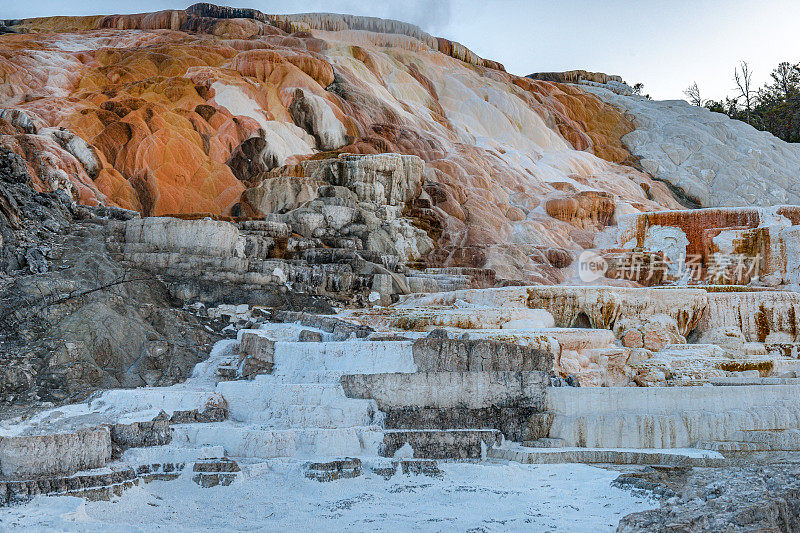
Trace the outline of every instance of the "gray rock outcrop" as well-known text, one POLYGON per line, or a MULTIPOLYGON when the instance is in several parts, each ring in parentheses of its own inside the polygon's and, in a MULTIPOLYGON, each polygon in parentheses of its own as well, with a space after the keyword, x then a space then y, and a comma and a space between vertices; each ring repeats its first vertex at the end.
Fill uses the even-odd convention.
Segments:
POLYGON ((553 365, 553 354, 542 350, 519 345, 489 340, 448 339, 435 337, 415 340, 413 347, 414 359, 420 372, 432 371, 437 372, 472 372, 506 370, 551 372, 553 365))
POLYGON ((89 208, 76 205, 62 193, 35 193, 24 163, 14 154, 0 149, 0 270, 5 274, 0 287, 0 404, 24 404, 40 401, 60 402, 84 398, 98 388, 169 384, 183 380, 219 337, 208 332, 193 315, 180 309, 163 284, 152 274, 122 261, 105 247, 110 227, 139 215, 121 209, 110 207, 89 208))

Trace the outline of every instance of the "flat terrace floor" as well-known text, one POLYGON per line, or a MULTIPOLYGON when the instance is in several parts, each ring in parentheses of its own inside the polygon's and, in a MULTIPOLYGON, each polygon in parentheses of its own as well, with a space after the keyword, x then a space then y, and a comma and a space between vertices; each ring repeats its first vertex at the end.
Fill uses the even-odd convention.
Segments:
POLYGON ((618 472, 577 464, 545 465, 524 465, 504 462, 460 463, 440 462, 441 477, 396 474, 388 480, 367 471, 357 478, 323 482, 305 478, 301 462, 288 460, 272 460, 246 465, 236 481, 229 486, 202 488, 193 482, 190 472, 173 481, 156 481, 127 490, 116 500, 92 502, 72 497, 39 497, 26 504, 0 510, 0 530, 115 531, 368 531, 615 531, 620 518, 630 513, 656 508, 659 504, 646 496, 611 486, 618 472))

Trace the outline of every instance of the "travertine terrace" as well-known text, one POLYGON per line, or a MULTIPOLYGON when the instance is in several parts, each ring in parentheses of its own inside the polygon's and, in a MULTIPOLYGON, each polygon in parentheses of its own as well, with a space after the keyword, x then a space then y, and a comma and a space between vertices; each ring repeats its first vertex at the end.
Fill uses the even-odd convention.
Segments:
POLYGON ((619 76, 582 71, 514 76, 500 64, 404 22, 333 14, 273 15, 252 10, 197 3, 185 9, 142 14, 12 20, 0 26, 0 204, 3 282, 0 317, 7 346, 0 373, 0 400, 8 407, 0 423, 0 506, 21 504, 40 494, 110 498, 144 482, 191 478, 199 487, 231 491, 280 464, 316 483, 426 475, 439 484, 453 461, 470 461, 470 468, 575 463, 717 468, 745 455, 800 452, 800 206, 795 190, 800 149, 730 120, 635 96, 619 76), (714 143, 672 142, 681 123, 702 139, 713 129, 714 143))

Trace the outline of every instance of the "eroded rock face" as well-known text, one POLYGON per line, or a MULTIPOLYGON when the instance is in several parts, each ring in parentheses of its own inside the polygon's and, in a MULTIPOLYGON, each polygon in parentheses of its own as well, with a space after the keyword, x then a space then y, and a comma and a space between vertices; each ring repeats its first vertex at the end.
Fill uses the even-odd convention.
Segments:
POLYGON ((727 285, 752 285, 760 288, 797 285, 798 280, 797 255, 800 217, 797 206, 755 207, 718 208, 666 211, 620 216, 617 238, 618 244, 630 254, 651 254, 659 259, 646 264, 638 263, 642 273, 655 274, 660 283, 727 285))
POLYGON ((634 318, 620 320, 615 326, 624 346, 631 348, 643 348, 653 351, 659 351, 671 344, 686 344, 686 338, 679 333, 677 322, 671 316, 664 314, 654 314, 643 320, 634 318))
POLYGON ((553 366, 553 354, 537 349, 487 340, 472 340, 427 338, 415 341, 413 347, 414 361, 420 371, 456 372, 502 370, 514 369, 520 371, 535 371, 549 372, 553 366))
POLYGON ((0 482, 0 506, 23 504, 37 496, 56 495, 66 495, 94 500, 109 500, 113 497, 121 495, 123 491, 134 486, 140 479, 172 479, 178 475, 177 465, 168 465, 173 467, 169 474, 144 472, 137 476, 137 472, 132 468, 101 470, 90 473, 70 475, 58 475, 49 477, 7 481, 0 482))
POLYGON ((533 79, 568 83, 582 85, 598 86, 611 91, 616 94, 627 96, 634 94, 634 90, 617 75, 611 75, 600 72, 591 72, 583 70, 572 70, 561 72, 542 72, 530 74, 526 77, 533 79))
MULTIPOLYGON (((351 398, 370 399, 376 401, 379 409, 386 415, 385 427, 389 429, 406 430, 432 429, 441 431, 441 441, 458 435, 446 435, 450 430, 460 428, 496 429, 502 431, 505 438, 514 440, 535 439, 547 435, 549 418, 544 411, 546 389, 549 379, 546 371, 479 370, 477 364, 465 371, 449 371, 441 366, 412 373, 361 374, 342 376, 341 383, 346 395, 351 398)), ((518 368, 518 360, 495 358, 493 368, 511 369, 518 368)), ((415 456, 426 451, 413 449, 415 456)), ((448 347, 457 350, 460 345, 454 344, 448 347)), ((492 443, 486 440, 486 447, 492 443)))
POLYGON ((442 327, 453 327, 467 330, 488 328, 521 329, 531 329, 553 327, 553 316, 547 311, 540 309, 514 308, 483 308, 465 307, 453 309, 438 307, 379 309, 375 311, 353 311, 351 316, 355 317, 362 323, 376 327, 394 327, 405 330, 416 331, 430 331, 442 327))
POLYGON ((115 424, 110 427, 110 436, 112 443, 122 448, 137 447, 158 446, 168 444, 171 440, 171 436, 168 419, 161 419, 152 421, 135 422, 128 424, 121 423, 115 424))
POLYGON ((360 249, 375 254, 395 255, 402 261, 418 261, 434 248, 434 242, 425 230, 419 228, 417 220, 404 214, 411 200, 421 194, 423 178, 423 161, 417 157, 392 154, 366 156, 342 155, 335 159, 304 162, 292 171, 292 176, 267 177, 257 186, 245 191, 242 203, 236 207, 240 214, 258 217, 269 215, 271 220, 283 220, 290 225, 293 231, 307 238, 320 239, 327 247, 360 249))
POLYGON ((709 293, 709 315, 704 319, 701 330, 708 331, 718 331, 722 329, 727 337, 738 337, 747 342, 763 342, 781 335, 790 342, 797 342, 798 336, 796 317, 800 311, 800 294, 790 291, 757 291, 753 292, 723 292, 709 293))
POLYGON ((7 401, 25 401, 39 399, 57 402, 86 395, 98 387, 128 387, 172 383, 184 379, 195 363, 205 356, 216 336, 207 333, 194 318, 184 311, 172 308, 173 302, 165 288, 144 271, 124 267, 107 257, 102 232, 93 241, 79 240, 79 252, 71 242, 62 247, 63 253, 74 252, 73 258, 55 260, 56 267, 66 263, 68 268, 17 279, 3 289, 3 295, 17 303, 4 307, 4 337, 9 344, 3 374, 2 397, 7 401))
POLYGON ((632 387, 612 388, 606 387, 552 388, 547 391, 548 410, 555 415, 549 437, 564 439, 563 446, 611 448, 672 448, 691 447, 707 441, 734 441, 739 432, 796 428, 798 423, 797 401, 794 395, 797 385, 764 385, 752 387, 632 387))
POLYGON ((563 378, 573 377, 583 386, 645 386, 688 385, 747 374, 756 378, 793 375, 794 358, 798 352, 796 293, 792 291, 722 290, 718 287, 649 289, 632 287, 589 286, 533 286, 462 290, 443 293, 405 295, 390 309, 350 313, 353 318, 378 328, 396 328, 420 331, 443 327, 457 336, 466 335, 471 339, 490 339, 545 350, 554 355, 553 371, 563 378), (554 326, 520 320, 508 320, 513 313, 527 311, 551 315, 554 326))
POLYGON ((431 430, 389 430, 384 432, 380 453, 387 457, 403 457, 401 452, 404 448, 413 450, 415 457, 438 459, 450 458, 459 459, 479 459, 483 457, 486 449, 501 444, 503 440, 503 434, 498 430, 487 429, 467 430, 456 430, 442 431, 438 429, 431 430))
POLYGON ((176 308, 166 288, 150 274, 118 260, 106 247, 109 228, 137 214, 114 208, 86 208, 75 205, 62 193, 36 193, 26 181, 29 177, 15 155, 6 153, 5 164, 0 169, 0 234, 2 238, 1 267, 6 276, 0 291, 0 337, 4 347, 0 364, 0 400, 5 404, 25 404, 38 401, 62 402, 81 398, 102 387, 129 387, 172 383, 184 379, 198 361, 204 357, 217 337, 204 329, 193 315, 176 308))
POLYGON ((307 161, 291 168, 285 168, 280 172, 288 175, 264 176, 258 186, 248 190, 243 196, 243 212, 257 216, 269 213, 284 212, 301 207, 305 202, 320 197, 332 197, 357 203, 372 203, 376 209, 380 206, 405 207, 408 202, 419 195, 422 189, 424 164, 419 157, 395 154, 374 155, 341 155, 337 158, 307 161), (274 195, 285 199, 281 204, 275 204, 274 195))
MULTIPOLYGON (((339 292, 351 295, 369 286, 369 278, 360 274, 345 259, 358 263, 358 257, 352 252, 341 257, 313 260, 313 249, 324 247, 319 239, 289 237, 292 226, 304 233, 308 220, 300 217, 284 222, 280 220, 244 221, 237 223, 209 218, 194 220, 165 217, 151 217, 132 221, 117 231, 114 247, 119 247, 124 259, 167 278, 172 295, 186 302, 201 301, 209 304, 246 302, 279 307, 285 306, 290 300, 302 308, 315 305, 313 297, 303 301, 304 294, 339 292), (292 283, 298 296, 287 296, 286 283, 292 283)), ((324 312, 328 307, 323 303, 320 309, 324 312)))
POLYGON ((696 327, 703 315, 707 302, 705 291, 698 289, 668 289, 660 290, 617 287, 561 287, 527 287, 528 307, 548 309, 556 319, 556 324, 561 327, 572 327, 584 319, 590 327, 601 329, 615 329, 619 321, 631 317, 645 318, 657 314, 664 314, 675 320, 678 332, 684 336, 696 327))
POLYGON ((620 487, 662 489, 665 497, 660 508, 628 515, 622 518, 617 530, 621 533, 646 532, 664 532, 677 529, 702 532, 725 530, 735 531, 760 530, 789 531, 800 527, 800 488, 797 484, 797 466, 780 464, 773 465, 681 470, 666 474, 658 473, 620 477, 615 484, 620 487))
POLYGON ((573 224, 583 229, 600 229, 611 224, 615 211, 614 197, 601 191, 583 191, 570 197, 556 198, 549 200, 545 203, 545 209, 550 216, 573 224))
POLYGON ((476 369, 455 372, 437 368, 432 371, 425 370, 415 373, 343 375, 342 382, 346 395, 351 398, 375 399, 382 412, 405 407, 429 409, 477 409, 493 407, 528 407, 543 410, 547 375, 542 372, 483 371, 476 369))
POLYGON ((336 117, 331 109, 322 98, 306 92, 302 89, 297 89, 288 110, 294 122, 316 138, 318 149, 325 151, 335 150, 347 144, 346 130, 344 125, 336 117))

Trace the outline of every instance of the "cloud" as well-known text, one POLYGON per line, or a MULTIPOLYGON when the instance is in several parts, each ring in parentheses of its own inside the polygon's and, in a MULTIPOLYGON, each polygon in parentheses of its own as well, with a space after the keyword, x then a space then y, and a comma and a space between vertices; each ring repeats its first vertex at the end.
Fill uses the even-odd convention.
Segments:
POLYGON ((413 0, 400 3, 391 3, 385 17, 408 22, 419 26, 429 33, 440 31, 448 26, 451 22, 452 10, 452 5, 450 0, 413 0))

